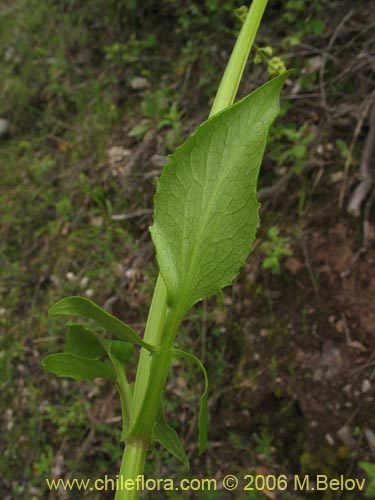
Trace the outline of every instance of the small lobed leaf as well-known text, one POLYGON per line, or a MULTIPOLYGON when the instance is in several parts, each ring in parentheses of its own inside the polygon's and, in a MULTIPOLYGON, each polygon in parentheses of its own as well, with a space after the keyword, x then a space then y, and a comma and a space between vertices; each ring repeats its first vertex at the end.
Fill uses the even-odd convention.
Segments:
POLYGON ((82 325, 74 323, 69 323, 65 339, 65 343, 64 352, 94 359, 104 354, 107 352, 104 346, 98 339, 99 335, 82 325))
POLYGON ((110 341, 110 351, 111 355, 115 356, 122 364, 125 364, 130 359, 134 352, 134 345, 128 342, 118 341, 110 341))
POLYGON ((66 377, 74 379, 78 381, 91 380, 98 378, 102 378, 113 381, 116 381, 116 376, 113 368, 109 365, 101 361, 90 358, 69 353, 57 353, 46 356, 41 363, 44 370, 55 374, 60 377, 66 377))
POLYGON ((186 467, 188 469, 190 468, 189 461, 180 439, 176 431, 172 427, 167 424, 163 408, 161 408, 158 415, 156 422, 153 429, 153 436, 154 440, 158 441, 167 451, 180 460, 186 467))
POLYGON ((143 341, 136 331, 116 317, 112 315, 96 304, 88 299, 77 296, 70 296, 62 299, 55 303, 48 311, 49 316, 64 315, 85 317, 94 321, 106 330, 111 332, 121 339, 143 347, 149 350, 153 350, 152 346, 143 341))
POLYGON ((283 83, 290 73, 286 72, 267 83, 248 96, 204 122, 190 138, 169 157, 169 161, 159 180, 154 203, 155 209, 154 224, 151 228, 152 239, 156 248, 158 264, 168 291, 170 305, 178 307, 181 317, 198 301, 215 293, 232 282, 250 252, 258 223, 257 179, 269 129, 279 111, 279 96, 283 83))

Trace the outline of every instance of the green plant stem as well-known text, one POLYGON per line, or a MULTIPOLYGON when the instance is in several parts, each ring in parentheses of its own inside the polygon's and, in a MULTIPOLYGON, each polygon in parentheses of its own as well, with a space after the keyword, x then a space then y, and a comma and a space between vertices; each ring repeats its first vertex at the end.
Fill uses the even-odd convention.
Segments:
POLYGON ((128 488, 123 490, 119 489, 116 491, 115 500, 137 500, 139 497, 139 491, 137 487, 137 478, 142 475, 144 466, 146 450, 142 443, 130 442, 126 446, 121 465, 119 476, 119 486, 123 485, 128 488), (133 480, 135 484, 131 484, 133 480))
MULTIPOLYGON (((122 461, 120 474, 125 478, 135 479, 143 473, 144 459, 146 451, 151 439, 152 428, 155 422, 160 406, 165 384, 170 368, 173 346, 176 333, 182 319, 179 311, 169 307, 166 287, 163 278, 159 274, 155 289, 145 330, 144 340, 157 348, 153 354, 142 348, 136 376, 130 415, 130 425, 129 436, 122 461)), ((233 103, 245 65, 268 0, 253 0, 245 21, 241 30, 219 87, 210 115, 211 116, 221 111, 233 103)), ((135 490, 117 492, 114 500, 137 500, 140 492, 135 490)))
MULTIPOLYGON (((152 346, 160 347, 162 340, 168 310, 167 301, 167 291, 163 279, 159 273, 145 329, 144 340, 148 339, 148 341, 152 346)), ((153 357, 149 351, 142 349, 138 365, 131 410, 130 423, 130 428, 132 428, 137 420, 144 400, 151 373, 151 368, 153 357)))
POLYGON ((233 103, 235 98, 244 69, 259 26, 265 9, 267 4, 268 0, 253 0, 244 23, 240 32, 223 76, 210 113, 210 117, 221 111, 233 103))

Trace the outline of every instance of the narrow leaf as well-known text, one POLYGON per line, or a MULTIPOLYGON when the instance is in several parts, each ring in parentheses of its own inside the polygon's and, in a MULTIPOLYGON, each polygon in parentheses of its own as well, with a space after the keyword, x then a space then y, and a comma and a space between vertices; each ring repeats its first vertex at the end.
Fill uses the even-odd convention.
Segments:
POLYGON ((136 331, 116 317, 112 315, 96 304, 88 299, 76 296, 64 298, 55 303, 48 311, 49 316, 62 315, 70 315, 88 318, 94 321, 106 330, 111 332, 121 339, 143 347, 149 350, 154 350, 153 347, 142 340, 136 331))
POLYGON ((208 378, 207 373, 204 366, 198 357, 190 353, 183 351, 179 349, 174 349, 174 353, 178 356, 183 357, 187 359, 196 363, 201 370, 203 374, 205 383, 204 390, 200 398, 199 426, 199 454, 201 454, 205 451, 207 444, 208 412, 207 408, 208 400, 208 378))
POLYGON ((112 367, 100 361, 89 358, 69 353, 58 353, 56 354, 49 355, 42 359, 42 366, 45 371, 53 373, 60 377, 68 377, 80 381, 87 380, 91 380, 98 377, 110 380, 115 381, 116 377, 112 367))
POLYGON ((128 382, 125 369, 125 363, 132 354, 134 350, 134 345, 120 341, 109 341, 108 355, 112 364, 116 377, 116 383, 120 398, 122 414, 122 429, 121 440, 126 441, 129 428, 129 415, 132 399, 132 389, 128 382))
POLYGON ((98 339, 99 335, 82 325, 74 323, 69 323, 65 339, 65 343, 64 352, 94 359, 106 353, 106 349, 98 339))
POLYGON ((163 408, 161 407, 155 424, 153 430, 153 436, 154 440, 158 441, 167 451, 180 460, 186 467, 188 469, 190 468, 189 461, 177 432, 173 428, 167 424, 163 408))
POLYGON ((161 273, 166 284, 170 303, 177 306, 182 316, 198 301, 217 292, 223 287, 231 283, 250 252, 258 223, 258 203, 256 195, 258 174, 270 127, 279 112, 279 96, 281 88, 289 73, 287 72, 267 83, 245 98, 203 123, 191 137, 169 157, 169 161, 159 180, 154 203, 155 209, 154 222, 151 231, 161 273))

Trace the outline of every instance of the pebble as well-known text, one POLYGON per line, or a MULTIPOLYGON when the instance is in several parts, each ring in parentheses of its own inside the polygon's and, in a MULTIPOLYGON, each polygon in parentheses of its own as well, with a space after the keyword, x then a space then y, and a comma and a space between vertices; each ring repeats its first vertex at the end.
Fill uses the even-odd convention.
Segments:
POLYGON ((323 370, 319 368, 314 372, 313 377, 313 381, 315 382, 319 382, 323 380, 323 375, 324 377, 323 370))
POLYGON ((356 446, 356 442, 352 435, 352 432, 349 426, 350 425, 345 425, 339 429, 336 434, 343 443, 349 448, 355 448, 356 446))
POLYGON ((327 433, 325 436, 325 438, 328 444, 332 446, 335 444, 334 440, 331 435, 327 433))
POLYGON ((66 274, 66 278, 69 282, 73 282, 77 279, 76 275, 72 272, 67 272, 66 274))
POLYGON ((144 90, 150 87, 150 83, 149 82, 146 78, 142 77, 136 77, 131 80, 130 85, 133 90, 144 90))
POLYGON ((352 385, 350 384, 348 384, 343 387, 343 392, 348 396, 350 396, 352 388, 352 385))
POLYGON ((362 393, 366 393, 370 391, 371 389, 371 383, 368 379, 364 379, 361 387, 362 393))
POLYGON ((80 287, 83 288, 87 287, 87 286, 89 282, 89 277, 85 276, 80 280, 80 287))

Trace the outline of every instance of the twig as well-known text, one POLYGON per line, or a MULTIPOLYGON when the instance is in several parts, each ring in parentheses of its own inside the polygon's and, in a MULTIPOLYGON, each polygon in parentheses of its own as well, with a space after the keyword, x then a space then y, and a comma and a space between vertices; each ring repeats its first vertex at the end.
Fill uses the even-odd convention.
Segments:
MULTIPOLYGON (((361 160, 359 177, 360 175, 360 182, 354 191, 347 206, 348 213, 359 218, 361 206, 371 189, 373 182, 373 178, 371 174, 371 165, 375 151, 375 104, 373 104, 370 114, 369 121, 369 130, 366 138, 361 160)), ((375 93, 371 96, 375 97, 375 93)))
POLYGON ((350 345, 352 342, 351 335, 350 337, 350 332, 346 318, 345 314, 343 313, 341 313, 341 319, 343 324, 343 328, 346 340, 348 345, 350 345))
POLYGON ((326 49, 323 55, 322 62, 319 73, 320 88, 321 94, 322 106, 327 107, 326 93, 325 89, 324 78, 325 66, 331 50, 334 44, 339 33, 342 29, 345 24, 350 18, 353 15, 354 11, 352 8, 341 21, 337 26, 332 35, 329 41, 326 49))
POLYGON ((117 221, 127 220, 130 219, 140 217, 144 215, 149 215, 153 213, 153 209, 140 209, 133 212, 126 214, 115 214, 111 216, 112 220, 117 221))
POLYGON ((350 275, 353 270, 354 266, 362 255, 365 253, 366 249, 364 246, 360 246, 362 247, 356 252, 352 258, 350 263, 346 269, 341 272, 340 273, 340 278, 344 278, 350 275))
POLYGON ((357 123, 353 136, 349 149, 349 153, 345 162, 344 171, 344 175, 341 187, 339 198, 339 209, 343 208, 342 207, 345 194, 348 174, 349 168, 351 164, 353 151, 358 137, 363 125, 364 120, 365 120, 372 105, 375 97, 375 92, 374 90, 366 100, 362 108, 363 110, 360 114, 357 123))
POLYGON ((307 249, 303 233, 301 239, 301 245, 302 249, 305 259, 306 265, 313 287, 317 300, 318 303, 319 301, 319 291, 315 276, 312 270, 311 265, 310 259, 308 255, 307 249))
POLYGON ((277 198, 284 192, 287 187, 290 180, 295 177, 296 174, 293 172, 288 173, 288 174, 281 178, 272 185, 270 187, 266 187, 258 190, 258 199, 262 202, 268 199, 272 199, 277 198))
POLYGON ((370 228, 370 213, 372 205, 375 199, 375 185, 365 207, 365 213, 363 227, 363 245, 366 250, 367 248, 369 243, 370 237, 369 238, 370 228))

